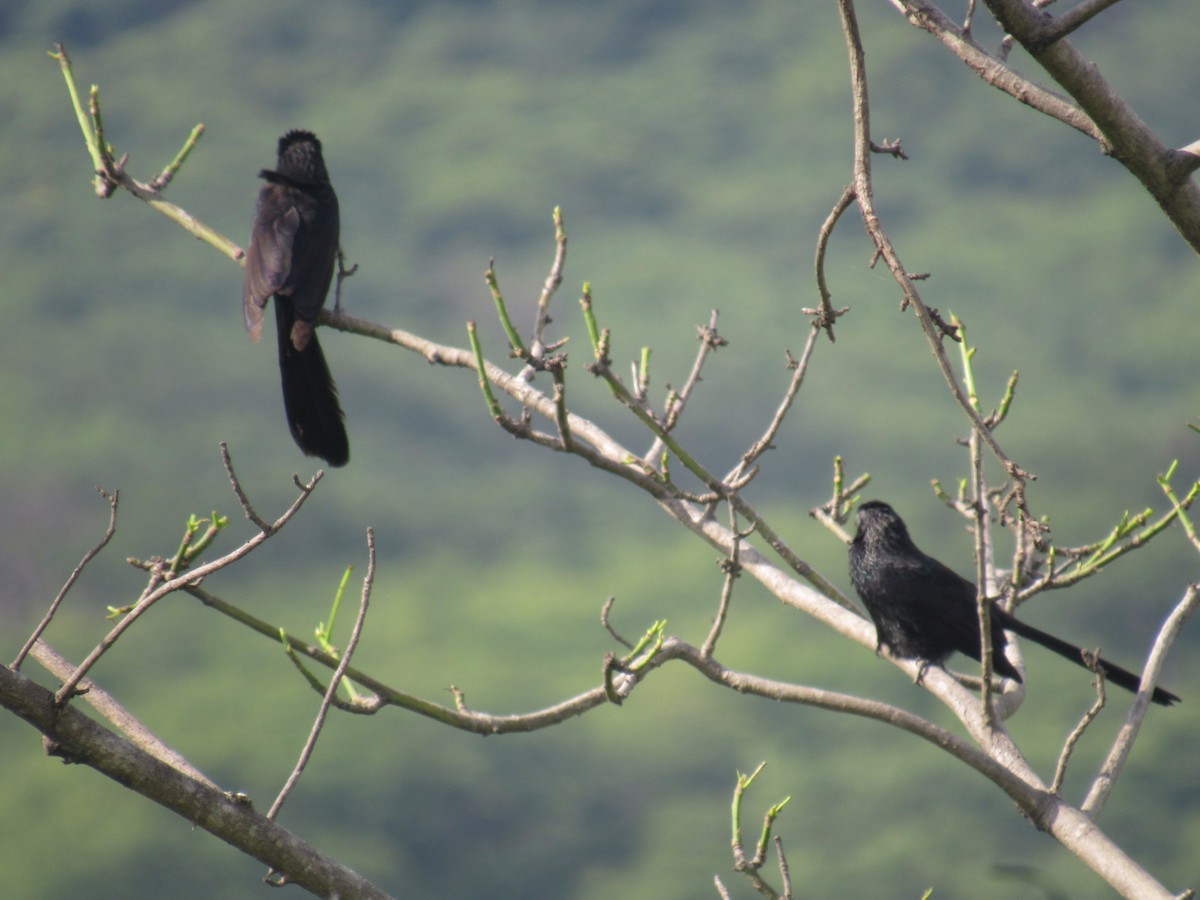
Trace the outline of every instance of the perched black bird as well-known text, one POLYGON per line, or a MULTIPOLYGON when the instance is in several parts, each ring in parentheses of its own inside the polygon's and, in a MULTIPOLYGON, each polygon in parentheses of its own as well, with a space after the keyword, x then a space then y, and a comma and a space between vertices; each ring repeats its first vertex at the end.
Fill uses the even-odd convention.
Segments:
POLYGON ((277 169, 258 173, 266 182, 259 192, 256 215, 246 260, 243 299, 246 328, 255 342, 260 341, 266 302, 273 295, 278 333, 279 359, 286 416, 295 442, 306 455, 321 457, 332 466, 343 466, 349 459, 349 447, 336 388, 312 324, 324 304, 331 283, 339 244, 339 210, 317 137, 308 131, 292 130, 279 139, 277 169))
MULTIPOLYGON (((869 500, 858 508, 858 531, 849 549, 850 575, 857 591, 877 629, 877 650, 884 646, 896 657, 941 665, 955 650, 978 661, 981 657, 981 642, 975 585, 915 547, 904 522, 887 503, 869 500)), ((1086 668, 1083 650, 1024 623, 993 603, 991 610, 992 667, 996 673, 1022 682, 1021 675, 1005 655, 1007 630, 1035 642, 1086 668)), ((1099 662, 1109 682, 1136 693, 1140 677, 1101 658, 1099 662)), ((1151 700, 1166 707, 1180 699, 1162 688, 1156 688, 1151 700)))

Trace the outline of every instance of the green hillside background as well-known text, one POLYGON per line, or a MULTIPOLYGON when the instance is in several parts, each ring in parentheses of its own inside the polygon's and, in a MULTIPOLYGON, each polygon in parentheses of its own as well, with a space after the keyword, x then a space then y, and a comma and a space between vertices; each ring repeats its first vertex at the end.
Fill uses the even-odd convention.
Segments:
MULTIPOLYGON (((232 516, 217 553, 250 536, 219 463, 218 441, 227 441, 244 484, 264 517, 278 516, 316 466, 293 447, 283 417, 273 347, 251 345, 240 322, 240 268, 126 194, 101 202, 51 46, 65 40, 81 84, 99 83, 108 137, 139 179, 156 175, 198 121, 208 130, 167 197, 238 243, 247 241, 257 183, 282 131, 309 127, 321 137, 341 205, 344 249, 359 269, 342 296, 349 313, 458 346, 475 318, 490 358, 503 363, 505 342, 481 276, 492 256, 516 320, 525 327, 553 255, 552 208, 562 206, 571 245, 552 332, 570 338, 572 404, 638 450, 650 441, 582 368, 591 354, 575 300, 587 279, 622 375, 643 345, 652 346, 656 397, 688 374, 698 325, 716 308, 728 345, 711 360, 679 434, 705 465, 726 472, 770 420, 807 331, 816 232, 851 174, 851 124, 845 52, 834 4, 631 2, 364 3, 23 0, 0 9, 0 193, 0 462, 0 655, 10 660, 80 556, 101 536, 108 512, 92 486, 121 490, 118 535, 72 592, 48 639, 78 660, 106 629, 105 607, 131 602, 143 583, 124 558, 172 554, 188 514, 232 516)), ((404 898, 711 898, 714 873, 748 897, 729 861, 728 807, 736 772, 770 764, 747 800, 747 824, 785 795, 793 798, 778 826, 803 897, 952 897, 1107 896, 1103 885, 977 776, 912 737, 872 723, 730 695, 683 667, 667 667, 628 700, 540 734, 479 739, 395 710, 370 718, 335 714, 281 823, 404 898)), ((883 3, 861 3, 876 140, 901 138, 910 160, 875 159, 880 214, 929 303, 968 322, 985 404, 1020 370, 1018 402, 999 436, 1010 455, 1038 476, 1030 500, 1066 546, 1099 539, 1126 511, 1166 505, 1154 477, 1179 458, 1181 484, 1198 475, 1196 327, 1200 266, 1149 197, 1090 141, 991 90, 883 3)), ((352 462, 327 476, 296 521, 258 553, 206 582, 207 589, 303 637, 323 618, 345 565, 365 571, 365 528, 375 528, 380 569, 358 665, 400 689, 449 704, 451 683, 480 711, 528 712, 594 686, 611 640, 598 623, 604 598, 615 595, 614 625, 631 636, 666 617, 671 632, 701 642, 721 591, 715 552, 672 523, 645 497, 574 459, 513 441, 487 417, 472 374, 433 367, 412 353, 327 329, 320 334, 347 413, 352 462)), ((819 346, 802 396, 748 495, 805 558, 849 592, 844 547, 806 514, 828 496, 834 455, 902 511, 922 547, 970 573, 971 540, 927 487, 965 475, 964 424, 917 330, 851 212, 839 228, 829 261, 839 340, 819 346)), ((88 770, 47 760, 35 732, 11 717, 0 724, 0 894, 16 898, 262 897, 261 866, 88 770)), ((178 595, 156 607, 91 674, 200 769, 266 808, 291 769, 319 701, 276 647, 178 595)), ((1186 702, 1150 712, 1137 753, 1099 824, 1173 889, 1200 884, 1199 666, 1194 626, 1177 649, 1165 682, 1186 702)), ((1196 139, 1200 10, 1185 0, 1113 7, 1077 41, 1168 143, 1196 139)), ((903 673, 791 611, 743 578, 718 658, 755 674, 881 697, 954 725, 903 673)), ((1093 580, 1025 609, 1023 617, 1133 665, 1140 661, 1164 612, 1197 576, 1197 557, 1175 531, 1093 580)), ((1045 777, 1092 693, 1086 673, 1032 649, 1028 700, 1010 727, 1045 777)), ((1077 752, 1066 792, 1077 800, 1128 702, 1120 695, 1077 752)))

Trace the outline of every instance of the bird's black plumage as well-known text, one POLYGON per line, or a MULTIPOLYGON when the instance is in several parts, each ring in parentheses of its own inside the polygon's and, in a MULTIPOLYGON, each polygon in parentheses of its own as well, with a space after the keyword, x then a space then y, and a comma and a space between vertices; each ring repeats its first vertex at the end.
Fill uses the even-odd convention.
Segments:
MULTIPOLYGON (((877 630, 877 649, 885 647, 895 656, 941 665, 955 650, 979 661, 981 657, 981 639, 975 585, 916 547, 903 521, 889 505, 880 501, 867 501, 858 508, 858 531, 849 549, 850 577, 877 630)), ((1021 681, 1021 676, 1006 655, 1007 630, 1035 642, 1086 668, 1083 650, 1024 623, 993 603, 991 609, 992 667, 997 674, 1021 681)), ((1140 677, 1101 658, 1099 662, 1109 682, 1136 693, 1140 677)), ((1178 701, 1178 696, 1156 687, 1151 700, 1165 706, 1178 701)))
POLYGON ((280 369, 286 415, 293 438, 304 454, 321 457, 332 466, 343 466, 349 459, 348 440, 336 388, 315 333, 314 322, 324 304, 332 280, 339 243, 339 205, 323 159, 320 141, 309 131, 290 131, 279 139, 276 169, 258 173, 266 182, 259 193, 255 220, 246 259, 243 300, 246 327, 254 341, 260 341, 266 300, 275 297, 280 369))

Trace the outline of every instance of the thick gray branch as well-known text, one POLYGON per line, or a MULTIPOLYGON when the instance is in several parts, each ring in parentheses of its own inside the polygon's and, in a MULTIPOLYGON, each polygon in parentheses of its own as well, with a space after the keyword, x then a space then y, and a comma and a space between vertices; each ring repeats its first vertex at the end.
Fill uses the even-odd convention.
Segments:
POLYGON ((248 855, 258 859, 314 895, 386 899, 388 895, 350 869, 337 862, 256 811, 249 800, 217 790, 190 777, 159 760, 75 709, 57 707, 52 692, 5 666, 0 666, 0 704, 33 725, 47 737, 50 752, 70 763, 84 764, 168 809, 248 855))
POLYGON ((1148 190, 1183 237, 1196 251, 1200 253, 1200 188, 1190 176, 1195 167, 1194 155, 1168 147, 1104 79, 1098 68, 1067 41, 1059 39, 1052 19, 1022 0, 985 0, 989 9, 1003 28, 1017 40, 1095 123, 1103 134, 1106 151, 1125 166, 1148 190))

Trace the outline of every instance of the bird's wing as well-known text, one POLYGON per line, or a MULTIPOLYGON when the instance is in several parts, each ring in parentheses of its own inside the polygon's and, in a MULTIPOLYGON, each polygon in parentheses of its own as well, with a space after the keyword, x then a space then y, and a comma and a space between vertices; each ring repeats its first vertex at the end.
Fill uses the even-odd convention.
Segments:
POLYGON ((325 302, 332 279, 339 244, 339 216, 336 196, 331 188, 324 186, 311 190, 307 190, 298 202, 299 214, 291 245, 289 288, 297 318, 307 321, 315 319, 325 302))
MULTIPOLYGON (((977 605, 977 590, 974 584, 936 559, 926 557, 926 603, 930 605, 930 613, 938 618, 942 624, 947 642, 957 651, 979 661, 981 653, 979 620, 977 605)), ((993 640, 1003 639, 1002 633, 997 629, 993 640)))
POLYGON ((259 208, 246 261, 243 289, 243 304, 246 327, 255 342, 261 338, 263 310, 268 299, 276 293, 287 292, 289 284, 295 281, 293 270, 294 251, 301 225, 300 212, 293 203, 278 203, 282 198, 278 189, 268 184, 260 194, 259 208))
POLYGON ((978 621, 975 603, 975 588, 973 584, 937 560, 919 552, 915 555, 889 559, 889 583, 888 604, 903 655, 940 662, 956 650, 977 659, 980 654, 978 621))

